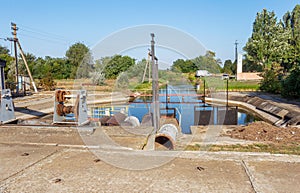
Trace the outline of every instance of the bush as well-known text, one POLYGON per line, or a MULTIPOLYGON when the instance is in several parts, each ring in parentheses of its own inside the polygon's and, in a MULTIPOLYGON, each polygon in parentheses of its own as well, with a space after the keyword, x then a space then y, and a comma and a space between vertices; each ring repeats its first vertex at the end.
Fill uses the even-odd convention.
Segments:
POLYGON ((56 82, 55 84, 54 79, 51 73, 52 72, 47 72, 47 74, 41 79, 40 80, 39 84, 42 88, 43 86, 43 89, 48 90, 54 90, 56 85, 56 82))
POLYGON ((263 79, 260 84, 260 89, 263 91, 271 93, 280 93, 281 89, 281 82, 280 78, 282 75, 282 70, 279 64, 275 63, 274 63, 270 69, 265 69, 265 71, 260 75, 264 78, 263 79))
POLYGON ((92 83, 98 85, 105 85, 105 74, 101 72, 97 71, 93 72, 91 72, 90 75, 92 83))
POLYGON ((293 70, 291 72, 289 76, 283 81, 282 85, 282 89, 281 94, 283 97, 290 98, 300 98, 300 65, 293 70))

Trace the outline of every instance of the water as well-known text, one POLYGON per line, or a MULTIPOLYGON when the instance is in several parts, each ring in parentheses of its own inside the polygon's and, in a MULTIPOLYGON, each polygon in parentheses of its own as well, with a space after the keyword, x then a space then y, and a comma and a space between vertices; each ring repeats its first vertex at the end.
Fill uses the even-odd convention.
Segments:
MULTIPOLYGON (((205 104, 203 104, 201 100, 194 96, 188 96, 197 94, 192 86, 183 85, 185 86, 168 86, 168 90, 162 88, 159 93, 162 94, 166 94, 167 91, 169 96, 169 101, 174 103, 164 103, 167 101, 166 96, 160 96, 159 99, 161 103, 159 108, 177 108, 179 113, 176 113, 176 118, 179 119, 181 114, 181 123, 182 133, 191 133, 190 126, 194 125, 194 110, 195 106, 205 106, 206 110, 210 110, 213 108, 205 104), (183 99, 181 95, 185 95, 183 99), (188 103, 182 103, 183 101, 188 103)), ((151 106, 151 98, 138 98, 133 102, 150 102, 148 103, 132 103, 129 105, 128 114, 129 115, 137 117, 141 122, 143 117, 143 116, 148 113, 151 106)), ((238 119, 237 121, 238 125, 244 125, 252 122, 256 120, 255 117, 245 112, 238 109, 238 116, 237 114, 238 119)), ((212 112, 215 113, 215 111, 212 112)))
MULTIPOLYGON (((160 89, 159 93, 164 95, 159 97, 160 102, 160 108, 162 109, 167 107, 170 108, 177 108, 176 115, 177 120, 181 120, 181 124, 182 132, 187 134, 191 133, 190 126, 194 125, 194 110, 196 106, 199 110, 204 108, 208 110, 212 110, 214 108, 202 103, 202 101, 195 96, 192 96, 196 94, 194 87, 187 85, 182 86, 168 86, 168 90, 164 89, 160 89), (165 95, 167 91, 168 92, 169 99, 165 95), (167 100, 171 103, 166 103, 167 100), (184 95, 184 97, 181 96, 184 95)), ((144 115, 149 113, 151 106, 151 97, 141 97, 135 99, 134 103, 130 103, 128 107, 128 116, 134 116, 138 118, 140 122, 141 122, 144 115)), ((258 120, 254 116, 238 108, 237 121, 237 125, 244 125, 252 122, 258 120)), ((216 114, 216 110, 211 112, 216 114)), ((215 124, 216 120, 213 121, 215 122, 210 124, 215 124)), ((163 110, 161 113, 165 113, 163 110)))

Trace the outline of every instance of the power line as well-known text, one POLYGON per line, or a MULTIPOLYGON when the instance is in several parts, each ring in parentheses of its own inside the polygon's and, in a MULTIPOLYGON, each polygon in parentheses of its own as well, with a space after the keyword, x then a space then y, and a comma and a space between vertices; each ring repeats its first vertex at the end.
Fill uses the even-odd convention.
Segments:
POLYGON ((18 28, 22 31, 31 33, 38 34, 40 36, 47 37, 53 39, 61 40, 65 40, 65 38, 57 37, 46 35, 42 33, 33 31, 32 30, 28 30, 20 28, 18 28))
POLYGON ((18 29, 22 29, 22 30, 31 32, 41 34, 50 36, 55 37, 58 39, 67 39, 66 37, 56 34, 52 33, 37 29, 30 27, 29 27, 22 25, 18 25, 22 27, 18 29))
POLYGON ((52 40, 50 39, 38 37, 22 33, 19 33, 19 36, 23 36, 35 39, 44 41, 52 43, 60 44, 65 45, 69 45, 70 43, 66 41, 62 41, 53 39, 52 40))

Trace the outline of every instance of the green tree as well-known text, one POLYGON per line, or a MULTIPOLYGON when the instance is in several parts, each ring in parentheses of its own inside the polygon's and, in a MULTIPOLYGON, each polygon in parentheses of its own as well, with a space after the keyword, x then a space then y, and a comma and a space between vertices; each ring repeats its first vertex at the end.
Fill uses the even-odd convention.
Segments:
MULTIPOLYGON (((5 78, 8 79, 12 77, 10 76, 9 78, 8 73, 12 67, 13 69, 15 65, 14 64, 14 57, 11 57, 9 54, 9 50, 7 48, 0 45, 0 57, 1 59, 6 61, 6 66, 4 70, 5 78)), ((13 80, 15 79, 10 79, 13 80)))
POLYGON ((282 89, 282 93, 281 91, 282 96, 289 98, 300 98, 300 65, 299 65, 293 69, 290 74, 283 82, 282 89))
MULTIPOLYGON (((141 59, 143 60, 139 61, 135 64, 130 67, 126 72, 127 74, 129 79, 135 79, 133 78, 137 79, 138 82, 141 82, 144 74, 145 67, 147 62, 146 59, 141 59)), ((146 69, 145 79, 147 79, 149 71, 148 72, 149 68, 146 69)))
POLYGON ((281 79, 283 74, 282 73, 282 67, 277 63, 273 63, 271 68, 266 68, 261 75, 263 78, 263 79, 260 84, 260 88, 263 92, 264 91, 272 93, 280 93, 281 91, 281 79))
POLYGON ((116 79, 121 72, 125 72, 126 71, 132 66, 135 64, 135 59, 132 58, 128 56, 115 55, 108 63, 104 68, 103 71, 105 75, 105 78, 110 79, 116 79))
POLYGON ((182 68, 185 64, 185 60, 181 59, 176 59, 178 60, 174 61, 172 67, 171 65, 171 70, 175 72, 182 72, 182 68))
POLYGON ((233 64, 231 60, 226 60, 224 63, 223 72, 227 74, 235 74, 236 68, 234 66, 234 62, 233 64))
POLYGON ((252 36, 248 40, 244 49, 247 52, 246 55, 247 60, 254 63, 254 64, 263 66, 265 68, 271 68, 272 63, 280 63, 281 65, 285 53, 290 51, 290 47, 288 43, 288 32, 286 31, 281 23, 277 23, 277 19, 274 12, 268 12, 265 8, 261 13, 257 13, 256 19, 253 24, 253 29, 252 36))
POLYGON ((215 53, 211 51, 207 51, 205 55, 203 56, 199 56, 193 59, 189 60, 177 59, 179 60, 174 61, 172 67, 171 65, 171 70, 174 72, 190 73, 194 73, 198 70, 206 70, 212 73, 218 73, 220 72, 222 68, 220 67, 221 63, 222 63, 220 59, 216 59, 215 57, 215 53))
POLYGON ((244 59, 243 60, 243 72, 262 72, 263 70, 263 66, 253 62, 254 61, 250 61, 246 58, 244 59))
POLYGON ((69 48, 66 52, 66 57, 68 61, 72 66, 72 69, 71 78, 75 78, 77 74, 78 79, 79 78, 85 77, 84 78, 88 77, 88 75, 92 68, 92 59, 90 51, 88 47, 82 43, 76 43, 69 47, 69 48))
POLYGON ((0 55, 4 54, 8 55, 9 53, 9 49, 5 47, 0 45, 0 55))
POLYGON ((220 59, 216 59, 215 57, 216 55, 215 53, 211 51, 207 51, 205 55, 203 56, 196 57, 193 61, 196 65, 198 70, 206 70, 210 72, 211 73, 220 73, 222 69, 220 65, 222 63, 220 59))
MULTIPOLYGON (((35 64, 36 57, 31 53, 25 53, 24 55, 29 68, 32 73, 32 69, 35 64)), ((18 65, 19 74, 26 75, 28 75, 28 73, 24 62, 22 58, 21 54, 19 54, 18 65)))
POLYGON ((187 60, 179 59, 175 61, 174 61, 172 66, 171 69, 172 71, 185 73, 194 72, 198 69, 197 65, 191 60, 187 60))
POLYGON ((291 41, 293 48, 294 46, 294 63, 295 65, 300 63, 300 5, 296 5, 291 14, 290 18, 290 23, 292 31, 292 43, 291 41))

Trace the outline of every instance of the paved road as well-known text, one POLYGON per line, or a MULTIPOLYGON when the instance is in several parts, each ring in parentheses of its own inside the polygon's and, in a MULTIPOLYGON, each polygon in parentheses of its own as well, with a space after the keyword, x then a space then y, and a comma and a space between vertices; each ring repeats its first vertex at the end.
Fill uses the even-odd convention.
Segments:
MULTIPOLYGON (((81 137, 74 128, 28 128, 19 129, 11 127, 0 127, 0 192, 295 192, 299 191, 300 173, 300 156, 284 155, 273 155, 266 153, 209 152, 150 151, 132 150, 126 147, 95 145, 87 148, 83 142, 85 137, 81 137)), ((85 132, 84 136, 93 136, 91 132, 85 132)), ((120 140, 121 136, 113 136, 120 140)))

